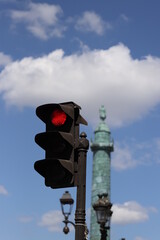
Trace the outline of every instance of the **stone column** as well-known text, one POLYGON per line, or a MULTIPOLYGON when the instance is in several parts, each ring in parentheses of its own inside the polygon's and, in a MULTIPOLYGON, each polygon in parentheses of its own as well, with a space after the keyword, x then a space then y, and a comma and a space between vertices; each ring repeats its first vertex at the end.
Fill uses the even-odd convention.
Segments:
MULTIPOLYGON (((94 141, 91 140, 91 149, 93 153, 93 160, 92 181, 92 187, 91 202, 92 206, 98 199, 97 195, 99 194, 108 193, 109 199, 110 201, 110 160, 111 162, 110 154, 113 150, 113 140, 111 141, 110 135, 110 131, 106 123, 105 122, 106 116, 106 112, 103 105, 102 105, 99 111, 100 117, 100 122, 94 133, 94 141)), ((97 222, 96 215, 91 205, 90 231, 90 240, 99 240, 100 238, 100 232, 99 225, 97 222)), ((108 240, 110 239, 110 235, 108 231, 108 240)))

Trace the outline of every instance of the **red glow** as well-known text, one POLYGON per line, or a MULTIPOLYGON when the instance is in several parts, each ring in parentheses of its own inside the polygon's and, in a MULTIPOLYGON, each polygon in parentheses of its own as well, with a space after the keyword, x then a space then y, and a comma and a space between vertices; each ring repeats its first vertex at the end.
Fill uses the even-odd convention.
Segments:
POLYGON ((62 110, 58 109, 57 109, 55 110, 54 110, 51 116, 51 121, 53 125, 58 126, 62 126, 66 121, 67 115, 62 110))

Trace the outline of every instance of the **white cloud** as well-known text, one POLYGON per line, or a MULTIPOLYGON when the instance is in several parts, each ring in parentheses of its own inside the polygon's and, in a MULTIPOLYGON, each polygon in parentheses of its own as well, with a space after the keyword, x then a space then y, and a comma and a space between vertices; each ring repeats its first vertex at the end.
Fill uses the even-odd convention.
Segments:
POLYGON ((112 223, 115 224, 121 224, 123 225, 142 222, 147 221, 149 218, 148 209, 141 206, 141 205, 134 201, 129 201, 131 202, 126 202, 123 204, 116 204, 112 206, 113 213, 112 218, 112 223))
POLYGON ((19 221, 23 223, 27 223, 31 222, 33 218, 30 216, 21 216, 19 219, 19 221))
POLYGON ((10 63, 12 62, 12 60, 10 56, 5 54, 2 52, 0 52, 0 66, 5 66, 10 63))
POLYGON ((28 57, 21 60, 12 62, 8 67, 7 65, 0 74, 0 91, 4 99, 8 105, 14 105, 19 107, 30 106, 34 106, 50 102, 61 102, 71 100, 82 106, 84 116, 86 115, 87 120, 94 122, 99 108, 101 104, 105 105, 109 117, 108 121, 110 126, 120 126, 136 120, 142 117, 155 107, 160 101, 160 58, 155 58, 150 56, 140 60, 131 58, 129 49, 125 46, 120 44, 105 50, 89 50, 80 54, 73 54, 65 57, 63 50, 56 50, 45 56, 37 58, 28 57))
POLYGON ((148 240, 148 239, 138 236, 134 239, 137 240, 148 240))
MULTIPOLYGON (((153 207, 151 207, 145 208, 136 202, 134 201, 129 201, 122 204, 115 204, 111 207, 113 212, 111 220, 113 224, 118 224, 123 225, 135 223, 138 223, 146 221, 149 219, 149 213, 157 213, 157 209, 153 207)), ((57 210, 53 210, 46 213, 42 215, 41 219, 38 224, 38 225, 42 227, 46 227, 50 232, 61 232, 64 225, 63 222, 64 218, 61 211, 57 210)), ((89 208, 86 212, 87 224, 89 227, 90 217, 90 210, 89 208)), ((68 227, 69 227, 70 231, 74 230, 73 226, 70 223, 68 227)), ((69 219, 73 222, 75 220, 71 219, 69 219)))
POLYGON ((59 24, 59 16, 61 16, 63 12, 60 6, 51 4, 43 3, 34 3, 30 2, 28 6, 28 10, 23 10, 25 11, 19 10, 12 10, 11 13, 11 18, 13 19, 15 23, 20 22, 18 23, 25 22, 26 24, 26 28, 35 36, 43 40, 46 40, 51 37, 62 37, 64 30, 65 32, 65 27, 59 24))
POLYGON ((41 218, 40 223, 39 221, 39 226, 46 227, 49 231, 54 232, 60 232, 62 231, 62 227, 61 224, 64 219, 63 218, 62 212, 57 210, 53 210, 55 211, 50 211, 44 214, 41 218))
POLYGON ((160 163, 160 138, 155 138, 157 139, 150 139, 149 141, 141 142, 137 143, 137 141, 133 139, 127 139, 127 141, 120 142, 116 142, 114 146, 115 150, 112 156, 112 167, 116 170, 121 171, 129 169, 134 168, 139 165, 148 166, 152 165, 150 164, 155 164, 160 163))
POLYGON ((129 22, 129 18, 124 14, 120 14, 122 15, 120 16, 125 22, 129 22))
POLYGON ((115 145, 115 150, 113 156, 112 162, 112 166, 114 169, 119 171, 128 169, 133 168, 139 163, 134 159, 134 158, 130 148, 127 146, 123 147, 118 144, 115 145))
POLYGON ((103 21, 101 17, 97 14, 95 12, 87 11, 85 12, 84 12, 82 16, 78 18, 77 22, 76 23, 75 27, 77 30, 89 32, 93 32, 99 35, 103 35, 106 29, 110 29, 111 27, 112 26, 108 23, 103 21))
POLYGON ((8 195, 8 192, 4 186, 0 185, 0 194, 4 195, 8 195))
POLYGON ((155 140, 155 144, 156 148, 160 151, 160 138, 159 138, 155 140))

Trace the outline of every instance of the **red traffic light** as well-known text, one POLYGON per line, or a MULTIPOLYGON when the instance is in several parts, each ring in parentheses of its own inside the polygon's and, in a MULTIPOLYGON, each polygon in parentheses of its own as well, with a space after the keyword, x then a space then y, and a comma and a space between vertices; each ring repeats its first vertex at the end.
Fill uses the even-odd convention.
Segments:
POLYGON ((51 116, 51 121, 54 126, 60 126, 64 125, 65 121, 66 123, 67 115, 66 116, 65 112, 60 109, 55 109, 57 110, 54 110, 51 116))
POLYGON ((40 160, 36 161, 34 167, 37 172, 45 178, 45 185, 52 188, 56 188, 71 187, 76 186, 77 172, 78 153, 79 139, 79 123, 86 124, 88 123, 83 119, 79 113, 80 107, 76 104, 72 102, 68 102, 59 104, 53 103, 45 104, 37 107, 36 112, 37 116, 45 123, 46 127, 46 131, 35 135, 35 141, 39 146, 45 150, 45 159, 40 160))

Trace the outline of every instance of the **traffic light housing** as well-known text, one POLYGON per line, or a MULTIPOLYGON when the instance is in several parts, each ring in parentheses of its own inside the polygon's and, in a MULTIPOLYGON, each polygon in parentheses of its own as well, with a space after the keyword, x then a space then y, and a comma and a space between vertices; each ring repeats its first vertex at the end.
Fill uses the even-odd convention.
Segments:
POLYGON ((87 125, 87 122, 83 119, 79 113, 81 107, 72 102, 65 102, 67 103, 54 104, 54 103, 42 105, 37 108, 36 111, 37 116, 46 124, 46 132, 40 133, 35 136, 35 142, 41 147, 45 150, 45 159, 39 160, 35 162, 34 167, 37 172, 45 178, 45 185, 52 188, 56 188, 71 187, 76 185, 76 178, 78 155, 77 151, 79 144, 79 124, 81 123, 87 125))

